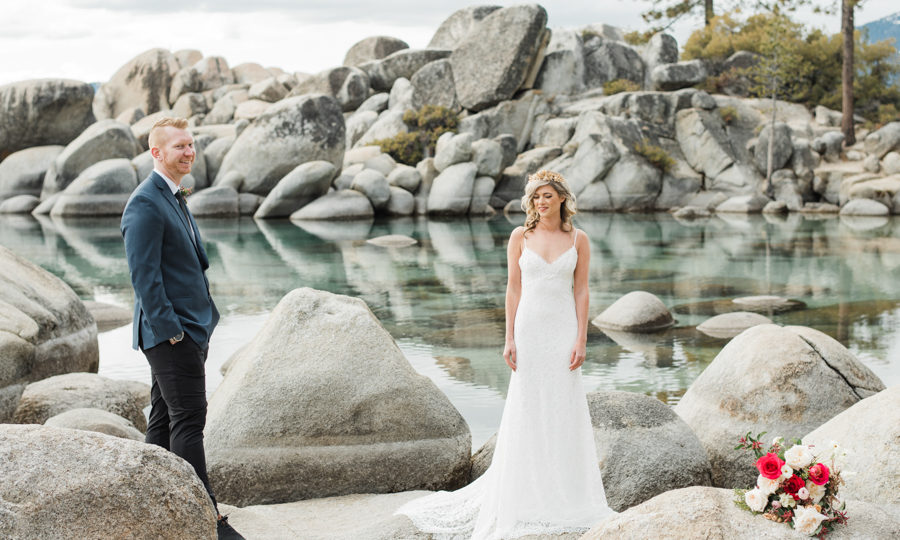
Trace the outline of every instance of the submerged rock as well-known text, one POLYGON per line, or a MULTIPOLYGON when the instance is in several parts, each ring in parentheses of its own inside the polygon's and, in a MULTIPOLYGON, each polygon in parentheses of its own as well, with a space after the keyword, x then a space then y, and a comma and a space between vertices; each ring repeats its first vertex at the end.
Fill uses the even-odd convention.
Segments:
POLYGON ((658 297, 645 291, 633 291, 620 298, 594 319, 592 323, 598 327, 633 332, 650 332, 660 330, 673 325, 674 321, 670 312, 658 297))
POLYGON ((721 338, 732 338, 747 329, 762 324, 772 324, 771 319, 760 314, 751 312, 740 311, 730 313, 720 314, 709 319, 697 326, 697 330, 712 337, 721 338))

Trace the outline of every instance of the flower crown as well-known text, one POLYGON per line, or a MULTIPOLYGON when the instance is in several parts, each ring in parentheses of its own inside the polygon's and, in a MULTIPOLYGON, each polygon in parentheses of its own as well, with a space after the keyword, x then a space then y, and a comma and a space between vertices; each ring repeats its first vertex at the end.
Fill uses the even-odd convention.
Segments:
POLYGON ((555 182, 561 184, 565 184, 566 182, 564 178, 561 174, 547 170, 540 170, 535 173, 528 176, 528 182, 555 182))

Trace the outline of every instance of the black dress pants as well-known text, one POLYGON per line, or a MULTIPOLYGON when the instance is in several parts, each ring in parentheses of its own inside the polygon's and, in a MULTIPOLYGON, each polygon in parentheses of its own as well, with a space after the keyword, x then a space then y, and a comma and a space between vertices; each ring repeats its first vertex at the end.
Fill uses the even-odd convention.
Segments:
POLYGON ((193 467, 215 505, 216 501, 209 483, 206 466, 203 431, 205 426, 207 409, 205 371, 205 363, 209 349, 202 349, 186 333, 182 341, 172 345, 167 341, 143 351, 151 367, 151 408, 145 442, 167 449, 186 460, 193 467))

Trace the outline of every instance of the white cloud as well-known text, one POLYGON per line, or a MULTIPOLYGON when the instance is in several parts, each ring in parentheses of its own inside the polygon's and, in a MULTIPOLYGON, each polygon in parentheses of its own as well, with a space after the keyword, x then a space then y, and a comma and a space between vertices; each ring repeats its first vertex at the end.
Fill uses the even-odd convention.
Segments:
MULTIPOLYGON (((390 35, 404 40, 412 47, 425 47, 440 23, 460 6, 459 2, 444 0, 384 0, 376 4, 359 0, 257 0, 253 2, 230 0, 186 2, 170 0, 44 0, 40 2, 5 2, 0 28, 0 84, 32 78, 61 77, 89 81, 104 81, 133 57, 155 46, 175 51, 184 48, 198 49, 205 55, 223 56, 231 66, 250 61, 291 71, 315 72, 340 64, 351 44, 371 35, 390 35)), ((540 2, 548 11, 550 27, 578 27, 590 23, 605 23, 636 30, 644 26, 639 13, 649 5, 647 1, 623 0, 586 1, 552 0, 540 2)), ((857 12, 858 25, 896 11, 894 0, 867 0, 857 12)), ((839 16, 817 17, 803 17, 833 33, 839 30, 839 16)), ((681 44, 700 21, 694 20, 677 25, 672 31, 681 44)), ((523 2, 503 0, 495 4, 510 5, 523 2)))

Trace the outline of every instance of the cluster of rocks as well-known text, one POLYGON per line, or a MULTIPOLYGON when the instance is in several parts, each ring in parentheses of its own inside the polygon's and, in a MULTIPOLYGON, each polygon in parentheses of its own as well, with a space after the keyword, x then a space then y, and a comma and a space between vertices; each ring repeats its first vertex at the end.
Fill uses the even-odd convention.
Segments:
POLYGON ((58 375, 73 372, 96 372, 99 364, 99 354, 96 323, 88 310, 71 288, 63 281, 0 245, 0 304, 4 307, 0 321, 0 423, 11 421, 16 414, 20 399, 30 384, 58 375))
POLYGON ((82 215, 119 215, 129 194, 153 166, 146 146, 149 127, 164 114, 188 117, 196 139, 197 157, 185 184, 198 191, 189 204, 196 215, 352 219, 378 214, 479 214, 518 204, 527 175, 542 167, 559 171, 570 181, 583 211, 680 210, 682 218, 716 212, 799 211, 873 215, 900 212, 900 121, 872 133, 859 132, 860 143, 844 150, 835 112, 820 107, 812 114, 801 106, 778 103, 780 123, 769 126, 770 102, 729 95, 711 96, 692 87, 721 71, 754 63, 752 55, 740 52, 719 66, 699 61, 678 62, 678 45, 669 34, 657 34, 646 45, 630 45, 620 30, 600 23, 577 29, 547 29, 547 12, 537 4, 508 7, 480 6, 461 9, 445 20, 425 49, 412 49, 399 38, 380 36, 363 39, 348 51, 343 65, 313 74, 287 72, 250 63, 230 67, 222 57, 204 57, 199 51, 152 49, 129 61, 94 93, 91 85, 67 80, 24 81, 0 87, 0 212, 82 215), (460 114, 457 136, 445 138, 434 154, 414 166, 396 164, 371 143, 409 131, 402 114, 425 105, 440 105, 460 114), (605 83, 627 79, 643 90, 603 96, 605 83), (647 154, 646 148, 659 147, 673 161, 667 167, 647 154), (774 144, 771 182, 764 181, 770 138, 774 144))

